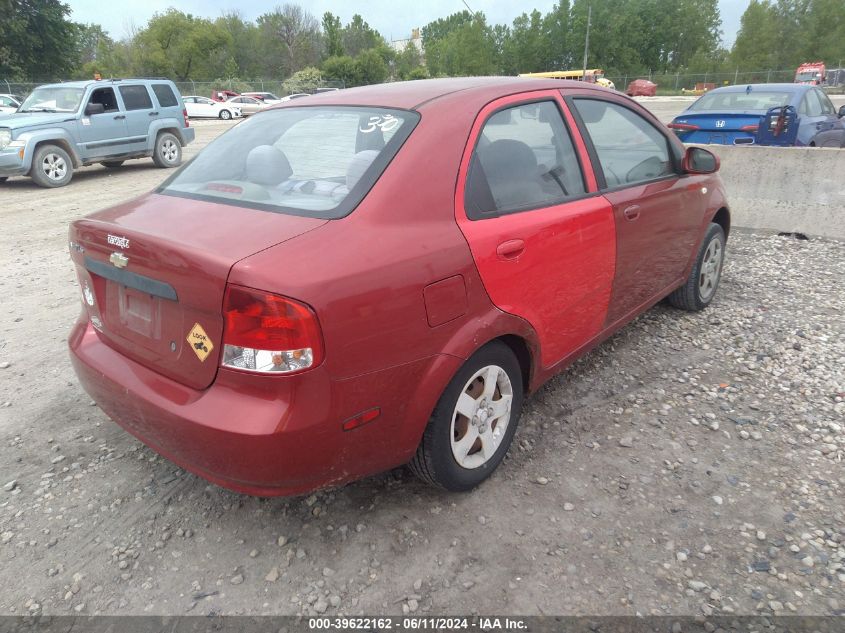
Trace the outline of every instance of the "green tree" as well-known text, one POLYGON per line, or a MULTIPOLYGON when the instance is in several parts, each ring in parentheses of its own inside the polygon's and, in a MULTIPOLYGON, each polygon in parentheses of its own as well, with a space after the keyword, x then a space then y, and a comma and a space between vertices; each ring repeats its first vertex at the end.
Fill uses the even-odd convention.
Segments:
POLYGON ((372 48, 362 51, 355 59, 355 80, 353 85, 366 85, 384 82, 388 75, 388 66, 376 48, 372 48))
POLYGON ((396 75, 401 79, 405 80, 410 77, 411 72, 422 65, 422 56, 419 50, 413 42, 409 41, 401 53, 396 57, 395 66, 396 75))
POLYGON ((374 48, 385 42, 377 31, 373 30, 363 18, 358 14, 354 14, 349 24, 343 29, 342 36, 343 48, 346 54, 354 57, 363 51, 369 49, 374 48))
POLYGON ((226 76, 256 77, 261 74, 261 61, 263 53, 260 47, 258 27, 252 22, 245 20, 238 11, 230 11, 215 20, 215 25, 227 32, 229 36, 229 44, 220 54, 220 58, 215 60, 216 66, 224 68, 226 76))
POLYGON ((263 57, 262 70, 264 76, 290 75, 303 68, 316 65, 320 61, 322 48, 320 24, 311 14, 298 5, 286 4, 272 12, 261 15, 257 20, 263 57))
POLYGON ((183 13, 171 8, 163 14, 155 14, 146 27, 136 35, 134 42, 135 56, 133 60, 134 71, 140 74, 169 76, 183 81, 192 78, 207 78, 216 76, 220 70, 211 61, 230 45, 231 37, 228 32, 208 20, 183 13))
POLYGON ((358 70, 354 59, 347 55, 330 57, 324 60, 321 68, 322 74, 325 79, 343 82, 344 86, 351 86, 356 85, 358 70))
POLYGON ((322 20, 323 33, 325 45, 325 53, 327 57, 332 57, 344 55, 342 36, 343 31, 340 18, 328 11, 324 13, 322 20))
POLYGON ((518 73, 525 72, 538 72, 550 69, 550 48, 548 38, 544 28, 542 13, 534 9, 530 14, 523 13, 514 20, 510 33, 510 37, 505 47, 505 52, 518 73))
POLYGON ((0 76, 41 80, 59 79, 68 77, 79 62, 77 44, 77 26, 68 19, 70 11, 69 6, 57 0, 0 0, 0 76))
POLYGON ((496 72, 496 49, 493 29, 488 26, 484 14, 480 12, 470 16, 469 20, 463 19, 463 12, 434 22, 423 28, 423 32, 436 33, 440 39, 424 39, 426 50, 426 63, 432 76, 458 76, 489 75, 496 72))
POLYGON ((731 52, 731 61, 739 70, 759 70, 773 68, 779 62, 774 54, 781 42, 777 16, 774 8, 768 0, 752 0, 742 16, 740 27, 731 52))

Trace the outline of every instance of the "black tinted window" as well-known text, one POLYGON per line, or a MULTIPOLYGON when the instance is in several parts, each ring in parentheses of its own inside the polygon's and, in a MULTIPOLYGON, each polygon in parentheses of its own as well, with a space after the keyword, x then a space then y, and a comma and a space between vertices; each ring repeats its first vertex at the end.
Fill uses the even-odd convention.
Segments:
POLYGON ((623 106, 605 101, 579 98, 574 101, 595 150, 608 187, 613 187, 652 180, 675 173, 667 138, 642 116, 623 106))
POLYGON ((109 112, 118 111, 118 107, 116 97, 112 88, 98 88, 92 92, 89 103, 98 104, 96 103, 102 104, 104 108, 104 112, 109 112))
POLYGON ((140 85, 119 86, 120 92, 127 110, 151 109, 153 106, 148 92, 145 86, 140 85))
POLYGON ((152 88, 158 102, 161 107, 170 107, 179 105, 177 99, 170 86, 166 84, 152 84, 152 88))
POLYGON ((468 173, 465 196, 467 217, 477 219, 492 215, 554 205, 585 192, 583 178, 575 150, 557 107, 553 102, 536 102, 498 111, 487 120, 477 142, 468 173))

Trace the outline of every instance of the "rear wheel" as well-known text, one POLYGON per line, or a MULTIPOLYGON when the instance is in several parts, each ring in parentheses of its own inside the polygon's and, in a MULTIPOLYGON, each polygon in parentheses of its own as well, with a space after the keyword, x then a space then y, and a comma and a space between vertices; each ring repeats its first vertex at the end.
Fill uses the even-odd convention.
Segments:
POLYGON ((168 132, 163 132, 157 137, 153 155, 153 159, 156 166, 163 168, 172 168, 178 166, 181 162, 182 151, 180 143, 176 136, 168 132))
POLYGON ((225 109, 221 111, 219 115, 220 119, 226 120, 230 120, 232 117, 231 111, 225 109))
POLYGON ((698 311, 708 306, 714 297, 720 280, 724 258, 725 244, 725 235, 721 226, 715 223, 711 223, 708 228, 699 250, 698 256, 687 280, 682 286, 669 295, 668 299, 671 305, 685 310, 698 311))
POLYGON ((57 145, 41 145, 35 152, 30 173, 31 178, 41 187, 54 188, 64 186, 70 182, 73 172, 72 162, 66 151, 57 145))
POLYGON ((439 400, 430 419, 410 468, 423 481, 453 491, 465 491, 473 488, 490 476, 503 459, 510 445, 519 420, 523 399, 522 371, 514 353, 503 343, 496 341, 485 346, 470 358, 452 379, 439 400))
POLYGON ((105 161, 100 164, 109 169, 117 169, 121 167, 125 161, 121 160, 117 161, 105 161))

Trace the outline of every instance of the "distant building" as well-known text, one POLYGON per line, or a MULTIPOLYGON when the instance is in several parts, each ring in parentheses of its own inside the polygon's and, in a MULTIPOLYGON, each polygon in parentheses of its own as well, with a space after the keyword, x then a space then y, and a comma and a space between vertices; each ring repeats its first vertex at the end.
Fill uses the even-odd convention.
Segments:
POLYGON ((406 39, 391 40, 390 45, 397 53, 403 52, 409 42, 413 44, 422 56, 424 53, 424 47, 419 28, 414 28, 411 33, 411 37, 406 39))

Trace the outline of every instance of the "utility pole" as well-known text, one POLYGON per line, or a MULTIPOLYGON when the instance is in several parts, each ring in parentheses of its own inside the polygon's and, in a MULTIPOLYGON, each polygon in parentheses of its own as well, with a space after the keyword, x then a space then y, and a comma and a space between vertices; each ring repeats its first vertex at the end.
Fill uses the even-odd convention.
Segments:
POLYGON ((591 4, 588 7, 588 16, 586 28, 585 45, 583 63, 583 68, 582 81, 586 81, 586 74, 588 58, 589 39, 589 35, 591 23, 591 4))

